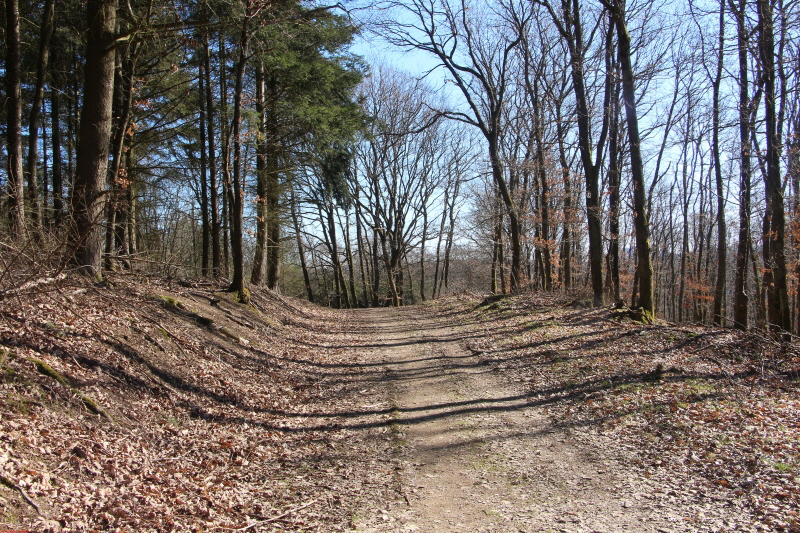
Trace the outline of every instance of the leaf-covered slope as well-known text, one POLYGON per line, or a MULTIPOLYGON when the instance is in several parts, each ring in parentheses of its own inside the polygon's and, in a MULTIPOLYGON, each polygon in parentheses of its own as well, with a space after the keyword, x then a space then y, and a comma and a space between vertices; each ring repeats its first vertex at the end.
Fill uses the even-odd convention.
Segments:
MULTIPOLYGON (((353 459, 367 455, 378 460, 391 448, 377 419, 359 432, 340 427, 345 413, 353 411, 354 391, 371 391, 371 376, 363 372, 347 338, 348 317, 254 289, 251 306, 242 306, 216 286, 112 276, 107 284, 95 286, 80 278, 41 284, 23 295, 0 304, 0 528, 33 528, 46 531, 79 530, 201 531, 216 528, 242 528, 262 521, 258 529, 332 531, 348 528, 354 508, 385 484, 387 473, 353 459)), ((358 422, 350 414, 348 426, 358 422)))
POLYGON ((523 393, 548 410, 554 423, 571 428, 608 454, 619 448, 632 455, 642 477, 654 480, 653 501, 667 500, 696 510, 695 521, 680 531, 800 531, 800 353, 799 346, 729 329, 663 323, 649 326, 625 319, 607 308, 587 309, 578 302, 557 297, 525 295, 476 304, 452 299, 439 312, 469 323, 468 344, 488 366, 517 383, 523 393), (726 507, 746 510, 750 517, 744 524, 713 511, 726 507))

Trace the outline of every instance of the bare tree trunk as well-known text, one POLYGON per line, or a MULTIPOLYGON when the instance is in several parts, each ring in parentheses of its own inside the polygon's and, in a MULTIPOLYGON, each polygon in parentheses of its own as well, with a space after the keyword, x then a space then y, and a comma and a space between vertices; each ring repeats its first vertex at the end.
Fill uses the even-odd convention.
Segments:
POLYGON ((200 179, 200 196, 202 228, 201 273, 203 277, 208 277, 210 273, 209 265, 210 261, 211 235, 208 190, 208 164, 206 134, 206 100, 204 64, 202 55, 198 65, 199 121, 200 157, 201 174, 200 179))
POLYGON ((296 200, 293 184, 290 188, 291 199, 290 197, 290 205, 291 215, 294 227, 296 238, 297 247, 307 295, 309 301, 313 302, 314 298, 307 266, 305 256, 302 240, 301 228, 300 226, 296 208, 296 200))
POLYGON ((449 183, 445 190, 444 197, 444 207, 442 211, 442 215, 439 232, 437 239, 436 256, 436 260, 433 281, 432 299, 437 297, 437 290, 439 290, 439 280, 441 257, 441 247, 446 225, 448 211, 450 188, 449 183))
POLYGON ((113 112, 111 148, 112 165, 109 180, 108 217, 106 233, 106 258, 105 265, 107 269, 113 270, 115 266, 117 222, 119 210, 124 208, 124 196, 122 191, 125 186, 129 186, 127 177, 123 175, 126 168, 122 164, 124 156, 125 139, 130 121, 132 104, 134 67, 137 55, 138 47, 136 42, 124 49, 124 58, 121 49, 117 53, 114 96, 112 107, 113 112))
MULTIPOLYGON (((460 181, 457 180, 451 203, 449 213, 449 226, 448 233, 445 245, 445 253, 443 273, 443 281, 440 287, 440 293, 442 285, 447 289, 449 285, 450 261, 450 257, 454 239, 455 213, 456 200, 458 196, 460 181)), ((503 290, 505 293, 505 278, 503 273, 501 270, 501 278, 503 286, 503 290)), ((502 253, 501 251, 500 259, 501 269, 503 264, 502 253)))
POLYGON ((379 230, 378 232, 379 222, 376 218, 373 222, 373 231, 372 254, 373 268, 372 303, 373 307, 378 307, 380 302, 380 284, 379 247, 379 230))
POLYGON ((404 260, 406 268, 408 279, 409 294, 407 299, 404 299, 404 304, 407 302, 412 304, 415 302, 415 298, 413 286, 413 279, 411 269, 411 264, 407 257, 405 257, 404 260))
POLYGON ((639 280, 639 297, 638 302, 642 309, 644 322, 651 322, 654 318, 654 303, 653 270, 651 261, 649 220, 646 205, 646 193, 643 164, 641 154, 638 118, 636 109, 635 84, 631 60, 630 39, 626 26, 624 6, 617 0, 614 16, 617 29, 620 62, 622 74, 622 89, 625 106, 631 157, 631 169, 634 203, 636 239, 639 280))
POLYGON ((71 197, 71 213, 76 227, 72 239, 74 250, 73 262, 87 273, 101 276, 103 237, 100 221, 103 210, 103 197, 105 188, 111 132, 115 58, 116 0, 89 0, 87 4, 88 31, 84 74, 85 78, 76 164, 76 174, 71 197))
POLYGON ((723 184, 720 151, 720 86, 722 81, 724 50, 725 0, 720 0, 719 5, 720 9, 719 20, 719 47, 716 76, 713 81, 713 101, 712 122, 713 135, 712 148, 715 171, 717 198, 717 228, 718 236, 717 251, 717 271, 712 316, 713 323, 720 326, 725 324, 725 318, 723 306, 725 298, 727 271, 727 241, 723 184))
POLYGON ((239 45, 239 57, 236 65, 234 95, 234 106, 231 124, 231 134, 233 141, 233 171, 231 187, 229 189, 229 207, 231 211, 231 250, 233 273, 229 291, 238 294, 238 298, 241 303, 249 303, 249 295, 244 282, 243 217, 244 193, 244 173, 242 167, 242 156, 241 149, 242 141, 240 132, 242 107, 244 74, 247 62, 250 33, 249 27, 251 0, 246 0, 245 5, 245 19, 243 23, 239 45))
POLYGON ((63 220, 64 211, 63 192, 63 166, 61 153, 62 145, 61 140, 60 105, 60 91, 56 82, 51 89, 51 140, 53 157, 52 166, 53 210, 52 219, 53 225, 60 226, 63 220))
POLYGON ((503 215, 500 209, 500 202, 498 198, 494 203, 495 221, 492 232, 493 249, 491 271, 491 290, 492 294, 498 294, 498 272, 502 281, 505 279, 501 271, 502 259, 502 239, 503 215))
POLYGON ((207 124, 208 159, 210 199, 211 231, 211 242, 212 274, 215 279, 221 275, 222 254, 221 249, 221 228, 219 202, 219 193, 215 136, 216 131, 214 118, 213 93, 211 79, 210 50, 208 34, 204 33, 203 42, 204 48, 203 59, 205 66, 204 70, 205 78, 205 89, 207 124))
MULTIPOLYGON (((337 301, 337 307, 343 307, 342 302, 344 302, 344 307, 349 309, 350 305, 349 298, 339 255, 335 220, 334 215, 335 208, 331 200, 330 205, 324 206, 328 240, 327 244, 331 258, 331 262, 334 270, 334 277, 337 301)), ((320 215, 322 220, 322 213, 320 215)))
POLYGON ((367 279, 369 276, 367 272, 369 261, 364 261, 364 251, 366 248, 366 243, 363 242, 362 235, 362 223, 361 208, 359 200, 359 189, 357 186, 354 193, 355 198, 354 207, 355 205, 356 226, 356 237, 358 249, 359 263, 360 272, 362 287, 362 296, 364 306, 368 305, 369 300, 368 293, 368 286, 367 279))
POLYGON ((345 214, 346 220, 346 224, 342 226, 343 234, 345 242, 345 252, 348 269, 348 280, 350 292, 350 307, 358 307, 358 301, 356 293, 354 266, 350 234, 349 229, 350 225, 349 212, 345 214))
POLYGON ((225 36, 221 30, 218 37, 219 74, 220 135, 222 176, 222 206, 221 229, 222 236, 221 275, 228 277, 230 268, 229 240, 230 216, 231 175, 230 154, 230 132, 227 107, 228 98, 227 81, 227 64, 225 36))
POLYGON ((18 0, 6 0, 6 57, 5 72, 7 108, 7 142, 8 148, 7 167, 8 171, 7 204, 11 235, 22 236, 25 226, 24 191, 24 181, 22 151, 21 117, 22 113, 20 51, 20 34, 18 0))
POLYGON ((557 116, 556 121, 558 149, 562 175, 562 181, 564 189, 563 210, 564 223, 563 221, 561 252, 562 280, 564 289, 570 289, 572 284, 572 273, 571 264, 572 260, 571 249, 571 227, 573 215, 572 210, 572 195, 570 175, 570 170, 566 155, 566 151, 564 141, 566 133, 562 121, 561 106, 559 101, 556 105, 557 116))
POLYGON ((552 291, 552 266, 550 250, 550 230, 549 207, 549 188, 544 158, 544 143, 542 138, 543 118, 540 114, 542 113, 537 97, 535 105, 537 117, 535 119, 535 136, 537 145, 536 152, 538 180, 540 186, 539 193, 539 210, 541 214, 541 238, 539 246, 541 251, 542 265, 542 289, 545 291, 552 291))
POLYGON ((277 288, 278 283, 280 259, 280 221, 279 206, 280 192, 279 175, 280 165, 279 160, 280 154, 277 112, 277 82, 272 75, 268 81, 267 87, 269 94, 270 111, 267 115, 267 121, 266 125, 267 131, 266 139, 267 147, 266 202, 267 230, 267 287, 273 290, 277 288))
MULTIPOLYGON (((599 166, 607 133, 608 115, 605 115, 598 141, 596 159, 593 153, 591 120, 584 71, 584 61, 585 47, 579 0, 561 0, 561 9, 564 23, 556 14, 549 2, 542 0, 537 0, 547 7, 553 20, 566 43, 569 51, 574 94, 576 101, 578 132, 578 142, 586 185, 586 201, 588 225, 590 276, 593 295, 593 306, 603 306, 603 263, 601 199, 599 193, 599 166)), ((607 73, 604 108, 608 108, 612 82, 611 73, 607 73)), ((607 46, 610 41, 611 27, 606 40, 607 46)))
POLYGON ((264 66, 260 61, 256 67, 256 76, 255 80, 256 92, 255 96, 258 119, 259 136, 257 140, 256 153, 256 238, 253 267, 251 273, 251 284, 256 285, 261 285, 266 264, 267 231, 268 221, 266 204, 268 184, 267 141, 265 95, 264 66))
POLYGON ((759 55, 763 71, 766 138, 766 160, 765 193, 767 200, 767 209, 765 214, 763 239, 764 245, 765 277, 769 273, 770 281, 764 280, 769 292, 767 311, 770 330, 791 332, 791 321, 788 300, 787 272, 784 248, 785 244, 785 219, 783 189, 780 171, 781 132, 778 126, 776 113, 775 74, 775 48, 772 6, 769 0, 757 0, 759 27, 759 55))
MULTIPOLYGON (((425 258, 426 260, 425 251, 425 243, 427 239, 428 219, 428 212, 427 201, 423 206, 423 231, 420 246, 420 297, 422 301, 426 301, 425 290, 425 277, 426 273, 425 266, 425 258)), ((410 268, 409 270, 409 278, 410 276, 410 268)))
POLYGON ((619 218, 620 192, 620 178, 621 170, 619 160, 620 149, 619 144, 619 111, 619 85, 617 85, 611 105, 610 114, 611 112, 609 136, 609 167, 608 171, 609 191, 609 230, 610 234, 609 255, 609 272, 612 290, 612 300, 616 303, 621 300, 620 279, 619 269, 620 267, 619 246, 620 227, 619 218))
POLYGON ((28 140, 28 154, 27 165, 28 193, 31 215, 31 222, 35 232, 39 234, 42 222, 42 213, 37 180, 39 127, 42 105, 44 98, 44 89, 47 73, 49 56, 50 42, 53 32, 54 0, 47 0, 45 3, 42 23, 40 29, 39 54, 37 64, 36 84, 34 90, 34 95, 30 110, 28 140))

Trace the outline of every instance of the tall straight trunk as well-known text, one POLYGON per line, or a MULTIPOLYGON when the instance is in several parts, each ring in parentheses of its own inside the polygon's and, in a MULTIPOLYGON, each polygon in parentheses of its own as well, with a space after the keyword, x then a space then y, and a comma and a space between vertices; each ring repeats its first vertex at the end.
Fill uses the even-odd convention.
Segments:
POLYGON ((506 281, 505 263, 504 250, 504 242, 501 232, 501 237, 499 241, 498 252, 499 274, 501 284, 500 288, 501 294, 507 294, 508 292, 506 281))
POLYGON ((397 259, 395 263, 394 271, 396 272, 395 278, 395 282, 397 289, 398 301, 398 305, 401 306, 405 305, 405 282, 403 270, 403 258, 400 254, 399 250, 395 250, 392 255, 397 254, 397 259))
POLYGON ((310 302, 314 302, 314 297, 311 285, 309 273, 306 262, 301 230, 299 219, 296 208, 296 200, 293 184, 290 188, 291 199, 290 197, 290 210, 296 238, 296 243, 298 248, 298 252, 306 290, 307 297, 310 302))
POLYGON ((492 294, 498 294, 498 286, 497 282, 498 274, 502 278, 500 271, 500 252, 503 240, 503 205, 497 192, 495 192, 494 211, 495 222, 492 229, 492 272, 491 276, 492 280, 492 294))
POLYGON ((365 263, 364 256, 364 251, 366 248, 362 238, 362 225, 361 208, 359 200, 359 189, 357 186, 354 193, 355 199, 354 204, 355 208, 356 236, 357 249, 359 258, 359 266, 362 288, 362 299, 364 306, 368 305, 369 299, 368 295, 367 270, 368 261, 365 263))
POLYGON ((725 0, 720 0, 719 29, 719 48, 716 74, 713 82, 712 109, 712 147, 715 172, 717 199, 717 231, 718 235, 717 252, 717 276, 713 303, 712 320, 715 325, 724 325, 725 319, 723 306, 725 298, 727 271, 727 240, 723 184, 720 151, 720 88, 722 80, 724 51, 725 0))
POLYGON ((437 290, 439 286, 439 278, 441 258, 441 247, 446 225, 448 211, 450 188, 449 182, 445 190, 444 197, 444 206, 441 219, 439 232, 437 237, 436 256, 435 266, 433 279, 432 298, 437 298, 437 290))
MULTIPOLYGON (((578 132, 578 144, 586 185, 586 201, 588 229, 590 273, 594 307, 603 305, 603 263, 601 199, 599 193, 599 166, 607 133, 608 117, 606 112, 597 144, 597 155, 593 154, 591 119, 585 79, 584 64, 585 44, 583 40, 583 28, 580 16, 581 11, 579 0, 561 0, 561 8, 564 19, 564 24, 545 0, 541 0, 549 10, 569 50, 573 88, 576 104, 578 132)), ((603 108, 607 110, 613 81, 610 71, 606 76, 603 108)), ((610 26, 606 38, 606 47, 611 43, 612 30, 610 26)))
MULTIPOLYGON (((492 235, 493 248, 491 270, 491 290, 492 294, 498 294, 498 275, 502 261, 500 252, 502 245, 502 238, 503 216, 499 199, 495 200, 495 215, 496 221, 493 226, 492 235)), ((499 277, 503 278, 502 273, 499 277)))
MULTIPOLYGON (((603 254, 602 241, 602 207, 599 189, 599 164, 592 160, 591 130, 590 117, 583 70, 583 52, 572 52, 573 88, 576 98, 578 117, 580 154, 583 165, 586 184, 586 199, 589 245, 590 272, 594 306, 603 306, 602 258, 603 254)), ((578 0, 573 0, 573 14, 575 21, 576 34, 575 39, 579 43, 582 51, 582 29, 580 24, 578 0)), ((610 91, 610 81, 607 80, 605 109, 608 109, 608 95, 610 91)), ((600 141, 597 148, 597 161, 602 160, 601 156, 603 147, 600 141)), ((601 134, 601 141, 605 140, 601 134)), ((604 122, 604 128, 607 118, 604 122)))
POLYGON ((344 306, 346 308, 350 307, 349 302, 349 297, 347 293, 347 287, 344 278, 339 255, 335 220, 334 215, 335 208, 332 204, 331 200, 324 207, 324 217, 322 212, 323 206, 318 206, 320 213, 320 220, 327 225, 327 232, 323 224, 323 232, 327 238, 327 246, 331 257, 331 261, 334 271, 334 278, 336 294, 336 306, 340 308, 344 306))
POLYGON ((126 190, 126 204, 128 208, 125 230, 126 235, 125 242, 125 251, 127 256, 135 256, 138 252, 138 215, 137 192, 137 182, 136 178, 132 173, 135 159, 133 149, 129 149, 126 153, 126 167, 128 170, 128 176, 131 183, 126 190))
POLYGON ((380 237, 378 229, 380 226, 380 221, 375 217, 373 224, 373 231, 372 254, 373 267, 372 294, 372 303, 373 307, 378 307, 380 303, 380 277, 379 254, 379 241, 380 237))
POLYGON ((44 99, 44 87, 46 81, 49 57, 50 43, 53 32, 54 6, 55 0, 46 0, 40 32, 39 53, 37 63, 37 69, 33 100, 31 106, 29 118, 28 145, 28 155, 26 172, 28 183, 28 196, 30 204, 31 222, 36 232, 39 232, 42 221, 41 205, 38 188, 38 150, 41 110, 44 99))
MULTIPOLYGON (((118 185, 114 179, 108 179, 108 189, 106 195, 106 214, 104 256, 104 269, 112 272, 116 268, 114 238, 116 227, 116 220, 118 197, 120 190, 118 185)), ((115 59, 114 89, 112 99, 112 125, 111 148, 112 168, 110 174, 115 173, 115 160, 117 155, 116 144, 119 133, 123 94, 122 69, 122 52, 118 49, 115 59)))
MULTIPOLYGON (((793 194, 792 207, 792 211, 795 226, 800 223, 800 109, 795 106, 793 120, 791 124, 793 129, 791 139, 788 149, 789 160, 788 165, 788 172, 792 187, 793 194)), ((795 303, 794 307, 795 319, 795 334, 800 334, 800 262, 796 262, 794 269, 795 277, 797 281, 795 288, 795 303)), ((792 243, 796 250, 800 247, 800 238, 794 230, 792 233, 792 243)))
POLYGON ((381 244, 387 276, 387 283, 389 290, 389 296, 391 300, 392 306, 398 306, 402 305, 401 300, 401 296, 397 282, 398 278, 397 274, 398 258, 394 249, 390 250, 387 242, 386 231, 381 232, 381 244))
POLYGON ((267 287, 273 290, 277 288, 278 282, 280 259, 280 222, 279 209, 280 187, 279 183, 280 163, 279 127, 277 114, 278 92, 278 84, 274 76, 270 76, 266 87, 269 92, 270 109, 266 118, 266 155, 267 159, 266 186, 267 246, 267 287))
POLYGON ((218 278, 221 274, 221 230, 219 202, 219 193, 215 139, 216 131, 214 117, 213 94, 211 79, 210 50, 208 34, 204 33, 204 47, 203 54, 205 81, 207 144, 207 152, 209 175, 211 230, 211 271, 214 278, 218 278))
POLYGON ((268 134, 266 126, 265 83, 265 77, 263 63, 259 62, 256 67, 256 74, 255 81, 256 91, 255 98, 258 117, 258 129, 259 133, 256 143, 256 239, 253 266, 251 273, 251 283, 258 286, 262 283, 266 262, 267 232, 268 221, 267 216, 267 190, 268 186, 267 143, 266 138, 268 134))
MULTIPOLYGON (((533 109, 532 126, 526 149, 525 160, 529 159, 534 149, 533 145, 535 142, 534 169, 535 174, 534 183, 537 207, 535 211, 540 214, 540 223, 535 233, 537 232, 535 256, 541 264, 541 285, 543 290, 548 291, 552 290, 552 263, 550 251, 550 234, 549 189, 545 161, 545 150, 543 137, 544 121, 544 112, 542 108, 539 87, 539 77, 544 68, 545 55, 537 67, 537 72, 531 77, 530 68, 531 61, 528 56, 528 47, 524 48, 525 60, 524 73, 526 89, 533 109)), ((523 190, 528 190, 528 178, 529 173, 524 171, 523 190)))
POLYGON ((651 322, 654 318, 654 302, 653 269, 651 261, 649 220, 646 205, 646 192, 643 163, 641 155, 640 140, 635 93, 635 83, 631 59, 630 36, 627 30, 624 6, 618 0, 614 14, 617 29, 619 58, 622 75, 622 90, 630 143, 631 171, 635 214, 634 221, 637 250, 637 270, 639 274, 639 295, 638 302, 642 309, 644 321, 651 322))
POLYGON ((128 178, 128 183, 126 188, 120 191, 119 198, 122 208, 117 212, 116 229, 114 238, 117 244, 117 248, 125 257, 122 261, 123 267, 129 270, 133 267, 130 257, 129 227, 133 208, 128 190, 134 187, 130 175, 132 166, 131 147, 129 143, 126 143, 128 151, 124 156, 124 167, 125 174, 128 178))
POLYGON ((231 132, 228 120, 228 109, 227 62, 225 37, 224 32, 220 31, 218 36, 219 72, 220 139, 221 150, 222 192, 222 206, 221 229, 222 236, 221 265, 221 274, 227 277, 230 273, 230 246, 229 237, 230 219, 231 171, 230 150, 231 132))
POLYGON ((557 115, 556 120, 558 151, 559 151, 559 162, 561 166, 562 183, 564 188, 563 211, 563 217, 564 219, 562 233, 561 253, 560 257, 561 261, 561 279, 564 289, 570 289, 572 282, 572 271, 571 264, 572 260, 571 251, 571 227, 573 215, 572 210, 572 196, 570 174, 569 166, 566 155, 566 151, 564 142, 566 133, 562 121, 561 109, 560 102, 556 104, 557 115))
POLYGON ((51 188, 49 166, 49 157, 50 149, 48 144, 47 114, 45 110, 44 114, 45 118, 42 125, 42 181, 41 204, 42 208, 41 213, 41 225, 49 224, 49 218, 48 213, 50 202, 50 190, 51 188))
MULTIPOLYGON (((425 290, 425 275, 426 277, 425 262, 426 257, 425 254, 426 249, 425 247, 425 243, 427 239, 428 219, 428 215, 427 200, 423 207, 423 230, 420 246, 420 259, 419 263, 420 267, 420 298, 422 301, 426 301, 425 290)), ((410 262, 406 263, 410 265, 410 262)), ((409 273, 409 279, 411 279, 409 273)))
POLYGON ((103 238, 101 220, 103 209, 103 195, 106 183, 112 120, 112 106, 114 83, 115 55, 116 0, 89 0, 87 4, 88 31, 84 74, 85 78, 76 163, 76 174, 71 197, 71 212, 75 226, 72 238, 74 253, 73 262, 86 272, 97 276, 101 275, 103 238))
POLYGON ((109 178, 110 194, 107 201, 108 211, 108 221, 106 229, 106 269, 114 269, 117 231, 116 224, 118 212, 125 209, 123 188, 130 185, 124 173, 123 159, 127 133, 131 117, 133 90, 133 74, 138 48, 138 43, 134 43, 122 50, 118 50, 116 62, 115 85, 112 108, 113 114, 111 148, 111 169, 109 178))
MULTIPOLYGON (((455 208, 461 182, 457 180, 449 210, 449 224, 447 237, 445 245, 445 252, 443 272, 443 280, 440 286, 440 293, 442 286, 449 289, 450 257, 454 239, 454 230, 456 213, 455 208)), ((503 259, 501 250, 500 258, 502 289, 505 294, 505 278, 503 270, 503 259)))
POLYGON ((522 287, 522 229, 517 208, 514 204, 508 185, 504 176, 499 147, 498 131, 494 131, 492 134, 488 135, 489 153, 490 164, 494 183, 497 185, 499 193, 508 213, 512 255, 511 266, 511 279, 510 286, 511 292, 518 292, 522 287))
POLYGON ((355 286, 355 279, 354 266, 350 234, 349 230, 350 224, 349 211, 346 215, 346 224, 342 226, 343 233, 345 244, 345 254, 348 267, 348 280, 350 292, 350 307, 358 307, 358 301, 355 286))
MULTIPOLYGON (((669 219, 670 247, 669 266, 670 264, 670 283, 666 286, 668 294, 668 299, 670 303, 670 320, 675 321, 677 315, 675 305, 675 292, 673 289, 675 285, 677 278, 675 270, 675 243, 674 218, 673 213, 674 209, 673 196, 673 188, 670 188, 669 210, 670 214, 669 219)), ((675 178, 675 182, 677 182, 677 166, 676 164, 675 178)))
MULTIPOLYGON (((75 171, 75 153, 77 145, 76 133, 78 129, 79 118, 78 116, 77 107, 79 100, 79 76, 70 76, 68 86, 71 94, 67 100, 67 173, 70 184, 74 181, 75 171)), ((77 44, 71 43, 70 50, 71 54, 70 59, 73 64, 78 64, 79 60, 77 50, 77 44)))
POLYGON ((609 168, 608 172, 609 190, 609 271, 613 302, 617 303, 621 300, 620 277, 619 237, 620 233, 619 213, 620 199, 620 178, 621 170, 619 160, 620 149, 619 144, 619 85, 617 85, 612 102, 609 135, 609 168))
MULTIPOLYGON (((317 258, 317 252, 316 248, 312 246, 310 250, 311 252, 311 259, 315 274, 315 279, 319 288, 320 284, 320 276, 319 271, 322 270, 322 291, 325 296, 327 306, 331 306, 330 292, 328 286, 327 277, 325 273, 324 265, 321 265, 317 258), (318 264, 322 267, 323 268, 318 268, 318 264)), ((325 235, 325 231, 323 226, 323 235, 325 235)))
POLYGON ((21 121, 22 109, 21 86, 19 10, 17 0, 6 0, 6 59, 5 70, 6 92, 7 126, 7 205, 11 234, 18 236, 22 235, 25 225, 24 179, 23 170, 21 121))
POLYGON ((764 219, 764 231, 763 236, 764 248, 765 276, 770 275, 769 283, 765 282, 769 292, 767 314, 770 330, 787 332, 791 330, 791 319, 789 310, 788 295, 787 270, 785 256, 785 219, 783 189, 780 171, 781 134, 777 118, 774 27, 771 0, 757 0, 759 37, 759 55, 763 71, 762 80, 764 91, 764 109, 766 136, 766 150, 765 157, 767 170, 765 178, 765 194, 767 201, 767 208, 764 219))
POLYGON ((231 135, 233 142, 233 168, 231 184, 229 188, 229 206, 231 218, 231 252, 233 272, 229 292, 238 293, 240 303, 249 303, 249 296, 245 289, 244 272, 243 227, 244 193, 244 172, 242 162, 242 149, 241 126, 242 105, 244 86, 244 74, 246 67, 250 34, 249 25, 250 9, 251 1, 247 0, 245 7, 245 20, 243 24, 239 45, 239 57, 236 64, 234 92, 234 105, 231 123, 231 135))
POLYGON ((52 158, 52 188, 53 206, 52 221, 54 225, 60 226, 63 220, 63 212, 64 208, 63 195, 63 180, 61 131, 60 112, 60 85, 57 79, 51 88, 51 130, 52 158))
MULTIPOLYGON (((706 243, 705 220, 706 207, 705 200, 706 187, 703 186, 704 172, 704 166, 703 159, 700 159, 699 185, 699 213, 703 214, 699 218, 696 228, 695 242, 697 243, 697 249, 693 274, 697 288, 701 285, 706 286, 702 277, 702 269, 706 243)), ((702 314, 700 309, 701 301, 699 296, 703 296, 700 289, 695 289, 693 303, 694 314, 693 319, 696 322, 702 322, 702 314)), ((696 151, 700 152, 700 140, 698 139, 696 151)))
MULTIPOLYGON (((450 253, 453 248, 453 236, 455 235, 456 217, 456 202, 458 199, 458 192, 461 187, 461 180, 456 179, 456 183, 453 189, 453 195, 450 203, 450 207, 448 217, 449 226, 447 232, 447 236, 444 247, 444 266, 442 276, 443 280, 439 287, 439 292, 442 293, 442 285, 447 288, 450 278, 450 253)), ((503 283, 503 293, 506 293, 505 280, 505 276, 502 270, 503 266, 503 256, 501 251, 500 258, 500 266, 501 270, 500 277, 503 283)))
MULTIPOLYGON (((532 290, 541 290, 544 285, 544 265, 542 257, 541 234, 541 224, 536 221, 534 222, 533 249, 533 262, 532 269, 529 260, 528 271, 532 270, 531 283, 532 290)), ((531 209, 533 214, 541 214, 540 204, 539 183, 542 170, 536 158, 534 158, 535 164, 534 163, 535 171, 533 174, 533 181, 531 185, 534 190, 531 200, 532 202, 531 209)), ((526 176, 525 182, 529 182, 526 176)), ((530 257, 530 251, 527 256, 530 257)))
POLYGON ((200 157, 201 174, 200 177, 200 196, 202 228, 201 263, 201 273, 203 277, 208 277, 210 273, 209 263, 210 257, 211 235, 208 190, 208 167, 206 133, 206 105, 204 63, 201 57, 198 67, 199 119, 200 157))
POLYGON ((542 137, 543 117, 538 116, 541 111, 537 101, 536 107, 537 109, 537 114, 535 130, 535 134, 537 146, 537 153, 536 157, 537 161, 538 181, 540 186, 539 193, 539 209, 541 216, 541 241, 540 246, 542 261, 542 286, 543 290, 548 291, 552 290, 552 264, 550 250, 550 227, 549 204, 549 186, 545 167, 544 154, 544 143, 542 137))
POLYGON ((222 240, 221 275, 227 278, 230 274, 230 197, 231 193, 230 168, 230 162, 227 156, 229 151, 223 147, 223 165, 222 202, 221 227, 222 240))

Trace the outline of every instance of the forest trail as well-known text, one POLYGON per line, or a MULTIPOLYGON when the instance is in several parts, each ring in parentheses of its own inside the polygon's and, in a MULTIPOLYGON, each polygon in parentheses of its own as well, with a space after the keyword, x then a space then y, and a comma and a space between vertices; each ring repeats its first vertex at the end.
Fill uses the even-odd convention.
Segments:
POLYGON ((393 434, 400 459, 395 476, 399 498, 382 509, 371 508, 355 520, 356 532, 523 532, 546 531, 571 532, 612 532, 619 531, 654 532, 685 531, 681 510, 646 499, 640 474, 626 468, 621 458, 607 455, 600 441, 591 447, 574 439, 569 430, 554 425, 530 396, 521 393, 464 346, 471 335, 468 324, 454 325, 456 321, 443 315, 432 316, 417 308, 358 310, 366 325, 374 326, 369 349, 375 362, 382 364, 394 408, 393 434))
POLYGON ((499 532, 800 533, 799 497, 800 354, 793 348, 727 329, 616 321, 608 308, 589 309, 558 294, 483 299, 467 293, 405 308, 331 310, 255 288, 247 307, 213 284, 174 287, 172 282, 116 276, 107 287, 86 286, 85 278, 67 278, 51 291, 38 290, 0 306, 0 475, 0 528, 50 532, 87 530, 206 531, 400 533, 499 532))

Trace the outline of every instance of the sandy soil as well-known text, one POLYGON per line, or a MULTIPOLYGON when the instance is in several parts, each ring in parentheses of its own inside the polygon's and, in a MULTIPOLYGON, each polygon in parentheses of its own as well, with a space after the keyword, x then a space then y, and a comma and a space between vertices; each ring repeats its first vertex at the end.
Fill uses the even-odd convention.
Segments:
POLYGON ((569 532, 657 532, 688 531, 681 507, 653 498, 647 480, 626 464, 628 458, 613 443, 576 437, 571 430, 553 424, 530 396, 522 393, 463 346, 469 325, 455 325, 417 308, 358 311, 365 323, 375 326, 367 352, 375 362, 381 362, 394 411, 393 432, 398 459, 395 475, 397 498, 390 502, 366 507, 354 520, 356 532, 523 532, 546 531, 569 532))

